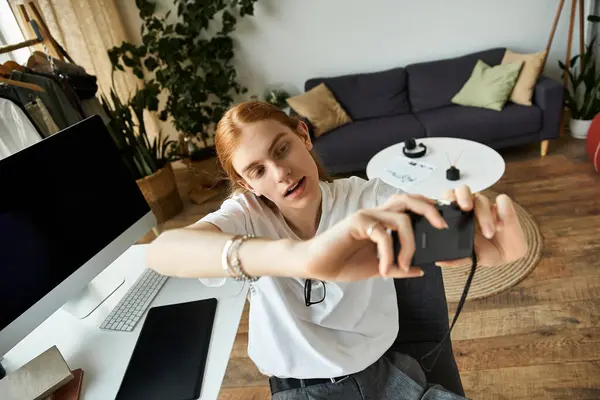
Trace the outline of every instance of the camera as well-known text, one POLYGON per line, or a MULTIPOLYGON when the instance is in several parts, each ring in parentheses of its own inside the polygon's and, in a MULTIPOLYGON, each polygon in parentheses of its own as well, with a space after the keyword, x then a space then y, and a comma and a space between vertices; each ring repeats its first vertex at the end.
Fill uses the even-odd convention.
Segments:
MULTIPOLYGON (((407 212, 411 219, 415 240, 415 251, 411 265, 420 266, 438 261, 449 261, 472 256, 474 244, 475 220, 473 211, 464 211, 454 202, 437 201, 436 207, 448 225, 449 229, 439 229, 431 225, 429 221, 424 216, 411 212, 407 212)), ((391 231, 396 261, 400 251, 401 247, 397 231, 391 231)))

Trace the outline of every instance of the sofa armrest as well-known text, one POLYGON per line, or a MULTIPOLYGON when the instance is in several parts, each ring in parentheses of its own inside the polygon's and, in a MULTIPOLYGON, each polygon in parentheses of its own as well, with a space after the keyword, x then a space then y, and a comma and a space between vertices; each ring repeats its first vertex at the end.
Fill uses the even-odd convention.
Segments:
POLYGON ((540 139, 545 140, 558 138, 560 134, 560 126, 562 118, 564 95, 564 91, 562 83, 550 78, 541 76, 538 81, 534 89, 533 104, 542 109, 542 129, 540 133, 540 139))

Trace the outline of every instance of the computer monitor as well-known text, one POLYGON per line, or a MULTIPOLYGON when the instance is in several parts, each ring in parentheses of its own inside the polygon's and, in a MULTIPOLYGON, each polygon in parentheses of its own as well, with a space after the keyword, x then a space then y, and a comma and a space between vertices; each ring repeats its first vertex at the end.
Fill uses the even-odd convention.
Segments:
POLYGON ((93 116, 0 161, 0 358, 58 309, 71 300, 72 309, 80 318, 88 314, 123 282, 97 282, 94 278, 140 238, 156 225, 156 221, 144 197, 122 159, 110 135, 99 116, 93 116), (77 310, 82 305, 85 310, 77 310), (90 285, 96 286, 88 291, 90 285))

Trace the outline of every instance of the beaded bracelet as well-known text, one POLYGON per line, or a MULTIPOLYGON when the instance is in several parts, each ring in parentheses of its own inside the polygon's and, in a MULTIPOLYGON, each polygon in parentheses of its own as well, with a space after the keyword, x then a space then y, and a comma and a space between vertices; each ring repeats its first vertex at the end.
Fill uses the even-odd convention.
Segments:
POLYGON ((245 273, 239 258, 239 249, 244 241, 255 236, 251 234, 246 235, 237 235, 235 236, 227 242, 223 250, 222 257, 223 268, 236 280, 241 281, 241 280, 253 282, 257 281, 259 277, 252 277, 245 273))

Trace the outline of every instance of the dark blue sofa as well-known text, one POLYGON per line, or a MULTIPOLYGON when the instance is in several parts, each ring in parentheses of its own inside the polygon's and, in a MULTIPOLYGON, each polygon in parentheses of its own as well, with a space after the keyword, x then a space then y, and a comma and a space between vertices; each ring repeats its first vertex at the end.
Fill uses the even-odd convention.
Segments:
POLYGON ((540 77, 534 91, 533 106, 529 107, 508 103, 501 112, 478 108, 453 105, 451 99, 469 78, 477 60, 481 59, 491 66, 500 64, 506 48, 496 48, 454 58, 414 64, 379 72, 309 79, 305 84, 306 92, 322 82, 327 85, 352 119, 352 123, 345 125, 314 139, 314 147, 329 172, 334 174, 364 171, 369 160, 382 149, 410 138, 437 137, 457 137, 478 141, 496 149, 542 141, 543 156, 547 147, 547 141, 558 137, 563 103, 563 89, 561 83, 545 77, 540 77))

